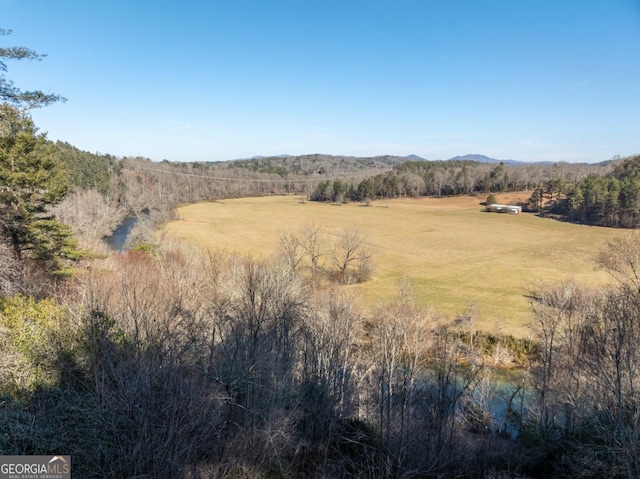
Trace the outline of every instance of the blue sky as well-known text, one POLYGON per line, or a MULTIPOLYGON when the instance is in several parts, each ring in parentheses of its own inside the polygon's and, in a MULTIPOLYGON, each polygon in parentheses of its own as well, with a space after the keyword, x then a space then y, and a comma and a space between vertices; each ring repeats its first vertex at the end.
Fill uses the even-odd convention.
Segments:
POLYGON ((211 0, 206 1, 118 0, 0 0, 0 28, 14 30, 12 35, 0 37, 3 46, 26 46, 49 56, 41 62, 9 62, 7 77, 24 89, 40 89, 64 95, 68 101, 32 113, 37 125, 53 140, 63 140, 88 151, 182 161, 215 161, 263 155, 321 153, 362 156, 416 154, 431 160, 471 153, 525 161, 596 162, 640 152, 640 0, 296 0, 279 1, 211 0))

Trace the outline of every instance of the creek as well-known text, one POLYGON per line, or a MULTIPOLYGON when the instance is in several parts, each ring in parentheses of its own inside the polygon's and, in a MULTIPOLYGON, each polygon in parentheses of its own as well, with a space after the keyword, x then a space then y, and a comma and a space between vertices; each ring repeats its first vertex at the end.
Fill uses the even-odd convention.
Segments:
POLYGON ((118 225, 111 235, 105 237, 105 242, 114 249, 119 252, 124 251, 124 246, 133 227, 137 224, 139 220, 137 216, 128 216, 118 225))

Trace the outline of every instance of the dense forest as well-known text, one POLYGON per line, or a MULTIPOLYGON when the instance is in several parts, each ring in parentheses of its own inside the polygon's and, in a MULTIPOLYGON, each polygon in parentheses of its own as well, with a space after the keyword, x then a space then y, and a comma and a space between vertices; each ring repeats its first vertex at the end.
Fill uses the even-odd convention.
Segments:
POLYGON ((592 173, 579 181, 569 182, 556 178, 548 180, 534 191, 530 203, 532 209, 545 213, 556 214, 573 221, 596 225, 634 228, 640 226, 640 156, 632 156, 616 163, 611 171, 604 175, 600 175, 592 173))
POLYGON ((337 202, 351 201, 362 202, 385 198, 456 195, 464 194, 481 195, 510 191, 532 191, 529 201, 523 205, 527 210, 564 219, 570 221, 594 225, 633 228, 640 226, 640 156, 633 156, 592 165, 559 163, 551 165, 540 164, 514 165, 480 163, 472 161, 405 161, 387 172, 366 178, 358 182, 341 179, 320 181, 310 196, 311 200, 337 202))
MULTIPOLYGON (((57 96, 18 90, 4 75, 6 64, 0 61, 0 428, 0 455, 69 453, 74 477, 155 478, 373 478, 638 477, 640 473, 640 395, 637 386, 640 376, 640 236, 635 231, 608 244, 596 261, 615 281, 597 290, 572 283, 531 287, 532 338, 517 338, 473 330, 474 308, 464 309, 450 322, 431 309, 417 307, 410 280, 400 281, 396 299, 363 312, 348 289, 315 267, 314 229, 281 239, 278 257, 270 261, 190 249, 156 240, 155 225, 170 218, 178 203, 249 195, 296 194, 320 200, 340 201, 427 195, 476 194, 529 188, 540 212, 618 226, 635 226, 639 157, 596 165, 512 165, 469 162, 424 162, 392 157, 357 159, 321 155, 206 164, 161 162, 88 153, 40 134, 28 111, 61 99, 57 96), (143 217, 125 253, 112 252, 102 240, 124 217, 132 215, 143 217)), ((2 60, 38 58, 31 50, 0 49, 2 60)))
POLYGON ((310 195, 312 200, 337 202, 346 201, 362 201, 386 198, 461 195, 476 195, 510 191, 521 191, 534 190, 551 181, 560 181, 564 184, 574 184, 591 175, 600 177, 611 170, 612 162, 606 162, 595 165, 562 163, 550 164, 536 163, 526 164, 484 163, 468 160, 450 160, 446 161, 406 161, 383 173, 373 175, 358 182, 340 179, 321 181, 310 195))

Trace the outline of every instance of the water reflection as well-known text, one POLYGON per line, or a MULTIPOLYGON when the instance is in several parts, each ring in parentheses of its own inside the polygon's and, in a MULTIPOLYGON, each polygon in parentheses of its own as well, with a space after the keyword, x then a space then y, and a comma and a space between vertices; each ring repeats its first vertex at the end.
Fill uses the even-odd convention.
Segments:
POLYGON ((131 231, 133 227, 137 224, 138 220, 137 216, 129 216, 124 219, 113 232, 110 236, 105 237, 106 243, 119 252, 122 252, 124 250, 124 246, 131 231))

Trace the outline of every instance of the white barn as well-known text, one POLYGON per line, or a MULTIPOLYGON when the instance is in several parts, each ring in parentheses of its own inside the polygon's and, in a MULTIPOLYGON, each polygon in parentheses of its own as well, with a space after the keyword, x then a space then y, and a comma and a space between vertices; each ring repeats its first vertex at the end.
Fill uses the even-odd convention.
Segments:
POLYGON ((487 206, 486 210, 492 212, 504 213, 513 214, 518 214, 522 212, 522 206, 512 205, 496 204, 492 204, 487 206))

